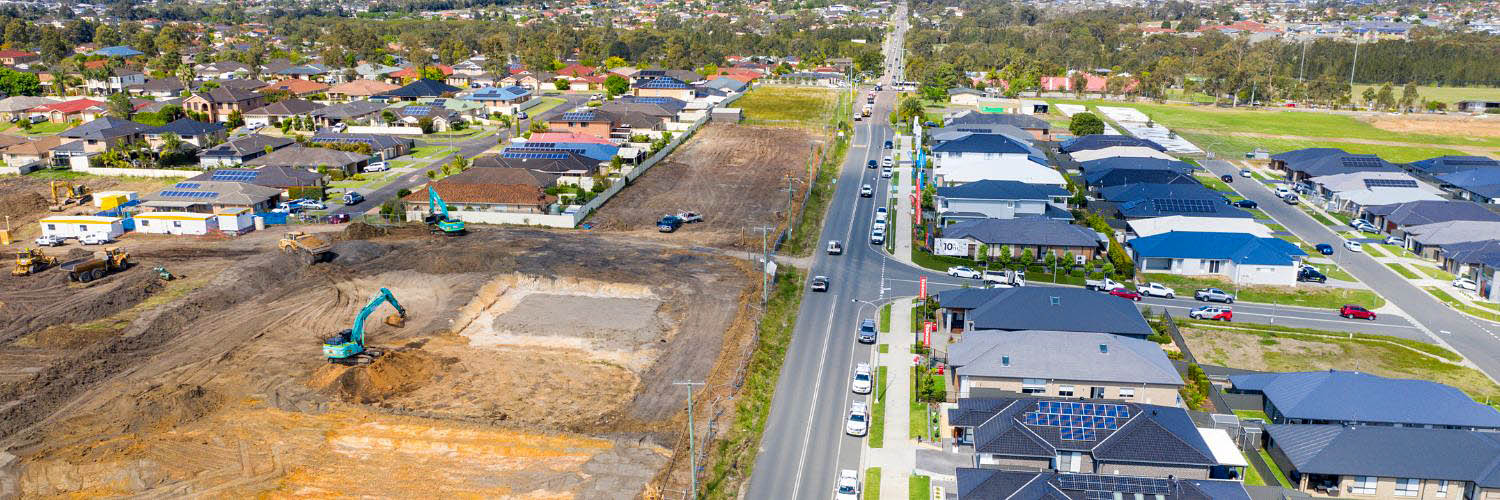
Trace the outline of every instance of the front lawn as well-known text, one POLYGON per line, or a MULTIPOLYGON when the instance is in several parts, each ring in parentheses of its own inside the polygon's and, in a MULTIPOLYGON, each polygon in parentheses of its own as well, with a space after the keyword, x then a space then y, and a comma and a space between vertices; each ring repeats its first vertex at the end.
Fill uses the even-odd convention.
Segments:
POLYGON ((1346 271, 1334 264, 1314 264, 1312 265, 1330 279, 1353 282, 1358 280, 1346 271))
POLYGON ((922 475, 912 475, 909 479, 909 500, 931 500, 931 481, 930 477, 922 475))
POLYGON ((406 157, 413 160, 434 160, 442 157, 457 151, 458 147, 446 146, 423 146, 413 149, 406 157))
POLYGON ((1198 174, 1194 177, 1201 182, 1205 186, 1211 189, 1222 192, 1231 194, 1235 193, 1228 184, 1224 183, 1220 178, 1211 174, 1204 175, 1202 174, 1198 174))
POLYGON ((1303 210, 1310 216, 1317 221, 1322 224, 1327 225, 1332 225, 1336 223, 1323 215, 1322 213, 1308 209, 1303 210))
POLYGON ((1442 301, 1459 310, 1478 317, 1491 321, 1500 322, 1500 315, 1486 309, 1482 309, 1468 304, 1454 297, 1441 288, 1435 287, 1422 287, 1427 291, 1442 301))
POLYGON ((1447 281, 1452 281, 1455 277, 1453 274, 1435 267, 1419 265, 1416 268, 1423 273, 1432 278, 1447 281))
MULTIPOLYGON (((1291 287, 1260 285, 1240 286, 1236 297, 1239 301, 1319 308, 1337 309, 1345 304, 1359 304, 1371 309, 1385 305, 1385 300, 1370 290, 1341 288, 1306 285, 1291 287)), ((1159 282, 1175 289, 1179 296, 1190 297, 1195 289, 1215 287, 1233 292, 1235 286, 1229 280, 1204 277, 1192 277, 1168 274, 1143 274, 1140 281, 1159 282)))
POLYGON ((22 129, 24 134, 33 136, 44 135, 54 135, 78 125, 78 122, 49 122, 51 121, 37 124, 30 127, 30 129, 22 129))
POLYGON ((1404 265, 1396 263, 1385 263, 1386 266, 1404 278, 1411 280, 1415 280, 1420 278, 1418 275, 1408 269, 1404 265))

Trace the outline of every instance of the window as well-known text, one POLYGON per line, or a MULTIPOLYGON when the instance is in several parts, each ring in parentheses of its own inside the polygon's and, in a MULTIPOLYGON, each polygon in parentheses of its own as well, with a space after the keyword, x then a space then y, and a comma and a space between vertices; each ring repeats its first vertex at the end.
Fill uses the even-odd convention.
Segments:
POLYGON ((1396 481, 1395 496, 1418 496, 1420 489, 1421 480, 1414 478, 1398 478, 1396 481))
POLYGON ((1135 398, 1135 390, 1132 388, 1121 388, 1119 391, 1119 398, 1123 399, 1135 398))
POLYGON ((1046 383, 1044 379, 1023 379, 1021 392, 1024 394, 1041 394, 1046 392, 1046 383))
POLYGON ((1376 477, 1368 476, 1355 476, 1349 491, 1354 494, 1375 495, 1377 482, 1376 477))
POLYGON ((54 230, 56 230, 56 225, 54 224, 46 224, 47 228, 49 231, 54 230))
POLYGON ((1074 396, 1074 386, 1070 385, 1061 385, 1058 389, 1058 396, 1065 397, 1070 397, 1074 396))
POLYGON ((1080 472, 1082 463, 1081 456, 1081 452, 1074 452, 1060 451, 1055 459, 1055 469, 1062 472, 1080 472))
POLYGON ((1440 498, 1445 497, 1448 491, 1449 485, 1449 480, 1437 480, 1436 492, 1434 496, 1440 498))

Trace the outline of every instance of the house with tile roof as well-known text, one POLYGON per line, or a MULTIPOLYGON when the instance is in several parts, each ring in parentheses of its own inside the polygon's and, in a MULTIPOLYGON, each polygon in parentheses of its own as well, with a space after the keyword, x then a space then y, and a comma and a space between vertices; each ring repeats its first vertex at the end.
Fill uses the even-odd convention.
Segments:
POLYGON ((1263 407, 1272 424, 1326 424, 1350 426, 1391 426, 1396 427, 1473 430, 1500 430, 1500 411, 1475 401, 1456 388, 1425 380, 1395 379, 1354 371, 1327 370, 1323 371, 1278 373, 1258 373, 1229 376, 1230 392, 1261 396, 1263 407))
POLYGON ((284 99, 243 113, 246 125, 274 126, 282 121, 296 117, 311 117, 312 113, 326 106, 317 102, 301 99, 284 99))
POLYGON ((213 214, 220 210, 248 208, 256 212, 266 212, 276 207, 282 196, 282 190, 243 182, 208 180, 210 181, 183 181, 156 192, 140 196, 140 206, 147 211, 183 212, 213 214))
POLYGON ((53 97, 39 96, 11 96, 0 99, 0 118, 8 119, 29 116, 31 110, 44 105, 60 102, 61 100, 53 97))
POLYGON ((8 143, 0 151, 0 155, 3 159, 6 166, 17 167, 39 162, 48 163, 52 160, 53 155, 52 150, 64 144, 64 139, 57 136, 48 136, 30 140, 23 140, 19 142, 14 142, 10 140, 4 141, 8 143))
POLYGON ((33 62, 40 59, 39 54, 23 50, 11 49, 0 50, 0 64, 7 66, 13 66, 33 62))
MULTIPOLYGON (((419 66, 413 65, 385 75, 385 80, 390 83, 403 84, 410 81, 422 79, 419 66)), ((437 64, 439 65, 427 65, 427 68, 437 69, 445 78, 455 73, 453 67, 437 64)))
POLYGON ((1278 469, 1291 480, 1294 490, 1320 496, 1342 496, 1382 499, 1493 498, 1500 495, 1500 433, 1465 430, 1356 425, 1273 424, 1265 428, 1265 449, 1278 469))
POLYGON ((938 293, 940 327, 970 335, 1004 335, 1010 332, 1032 330, 1106 333, 1138 338, 1144 338, 1155 333, 1132 302, 1105 294, 1079 288, 1033 287, 979 289, 975 288, 946 290, 938 293))
POLYGON ((301 168, 281 166, 263 166, 256 168, 237 168, 215 169, 188 179, 193 182, 207 181, 228 182, 242 182, 282 190, 282 197, 289 197, 291 188, 326 186, 327 180, 325 176, 301 168))
MULTIPOLYGON (((547 194, 541 184, 546 181, 533 171, 523 169, 480 167, 476 166, 462 172, 431 183, 432 186, 453 211, 516 214, 547 214, 550 206, 556 202, 556 197, 547 194)), ((428 209, 429 194, 427 189, 418 189, 402 199, 408 213, 425 213, 428 209)))
POLYGON ((93 153, 102 152, 114 147, 124 144, 138 141, 143 139, 143 134, 152 127, 132 121, 106 116, 87 122, 58 134, 63 139, 73 139, 81 145, 81 151, 85 153, 93 153))
POLYGON ((1130 240, 1125 244, 1131 248, 1136 268, 1143 273, 1159 273, 1189 276, 1211 276, 1224 278, 1227 283, 1297 286, 1296 275, 1306 254, 1299 246, 1278 238, 1261 237, 1242 233, 1173 231, 1130 240))
POLYGON ((287 78, 270 84, 257 90, 263 94, 274 93, 284 93, 292 97, 307 97, 322 93, 328 90, 330 86, 326 84, 316 81, 297 78, 287 78))
POLYGON ((943 126, 947 127, 972 124, 974 125, 999 124, 1011 125, 1031 133, 1036 140, 1046 141, 1051 140, 1051 125, 1044 120, 1030 115, 1023 114, 987 113, 971 110, 967 110, 944 117, 943 126))
POLYGON ((399 88, 376 95, 372 99, 390 102, 413 101, 423 98, 432 98, 443 97, 458 92, 462 89, 437 80, 419 79, 399 88))
POLYGON ((146 84, 146 76, 140 71, 127 67, 117 67, 111 69, 100 79, 89 78, 85 81, 85 85, 90 95, 103 96, 126 91, 130 87, 146 84))
POLYGON ((387 110, 387 104, 379 101, 361 100, 355 100, 331 105, 312 111, 311 115, 320 127, 332 126, 339 123, 352 124, 370 123, 381 119, 383 111, 387 110))
POLYGON ((947 386, 958 389, 948 394, 959 399, 986 396, 1027 394, 1031 395, 1128 401, 1171 406, 1182 406, 1178 391, 1185 383, 1160 346, 1152 341, 1094 332, 1018 331, 1003 335, 968 335, 958 342, 948 346, 947 386))
POLYGON ((327 89, 326 94, 329 100, 339 102, 357 99, 364 99, 400 88, 400 86, 382 81, 369 79, 357 79, 338 84, 327 89))
POLYGON ((29 111, 29 115, 45 115, 51 123, 66 123, 74 120, 91 121, 108 113, 108 103, 103 101, 91 99, 74 99, 67 101, 48 103, 33 108, 29 111))
POLYGON ((392 135, 382 134, 354 133, 339 133, 328 131, 319 131, 308 142, 315 144, 363 144, 369 146, 372 155, 379 161, 387 160, 408 154, 413 149, 415 141, 410 138, 392 135))
POLYGON ((577 185, 585 189, 591 189, 594 182, 593 177, 598 174, 602 162, 571 151, 548 149, 531 149, 510 147, 499 154, 482 155, 473 158, 472 165, 476 167, 490 167, 526 169, 545 174, 557 176, 557 183, 577 185))
POLYGON ((1163 478, 1155 477, 1066 473, 1051 470, 1035 471, 1015 471, 986 468, 956 468, 957 496, 958 500, 1038 500, 1140 498, 1150 498, 1156 500, 1250 500, 1254 498, 1240 480, 1163 478))
POLYGON ((221 86, 205 92, 196 92, 182 102, 185 110, 206 114, 210 121, 219 122, 227 122, 230 115, 236 112, 242 113, 263 106, 267 101, 266 96, 257 92, 230 87, 221 86))

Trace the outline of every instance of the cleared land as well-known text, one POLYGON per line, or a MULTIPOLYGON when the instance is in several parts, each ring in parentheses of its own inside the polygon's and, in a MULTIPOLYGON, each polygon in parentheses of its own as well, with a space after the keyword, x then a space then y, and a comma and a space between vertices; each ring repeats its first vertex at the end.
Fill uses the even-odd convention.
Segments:
POLYGON ((735 413, 727 394, 750 351, 754 318, 744 313, 748 277, 741 262, 598 234, 520 229, 475 229, 460 239, 436 239, 419 228, 384 231, 358 223, 345 228, 332 261, 308 267, 273 250, 277 234, 265 230, 231 240, 127 236, 122 243, 134 254, 134 268, 89 285, 68 285, 56 269, 25 278, 0 275, 0 447, 20 459, 0 472, 0 485, 13 482, 22 496, 265 497, 313 496, 426 497, 436 485, 482 497, 553 498, 633 498, 664 489, 686 489, 686 464, 673 460, 686 450, 682 390, 670 383, 685 378, 709 383, 698 410, 699 432, 727 426, 735 413), (387 353, 368 367, 328 365, 319 353, 319 340, 349 326, 357 312, 381 286, 390 288, 409 313, 405 329, 382 325, 385 307, 368 323, 370 342, 387 353), (162 283, 150 269, 165 264, 182 278, 162 283))
MULTIPOLYGON (((48 179, 39 178, 35 175, 25 176, 0 176, 0 215, 8 216, 13 238, 24 243, 40 235, 40 229, 34 222, 43 217, 66 214, 71 215, 86 214, 91 215, 99 211, 91 201, 81 206, 73 206, 63 212, 55 213, 46 211, 51 203, 48 179)), ((136 178, 89 176, 67 176, 66 182, 84 185, 92 192, 119 190, 149 193, 176 182, 179 178, 136 178)), ((4 308, 0 306, 0 315, 4 308)))
POLYGON ((809 177, 808 163, 814 139, 810 133, 800 128, 733 125, 709 125, 700 130, 686 143, 606 203, 590 221, 600 230, 627 232, 634 236, 707 246, 759 251, 762 237, 754 228, 765 226, 785 228, 789 196, 788 185, 796 188, 797 203, 807 188, 809 177), (657 233, 655 223, 662 215, 694 210, 704 216, 704 222, 685 225, 674 233, 657 233))
MULTIPOLYGON (((1239 286, 1236 295, 1238 300, 1250 302, 1336 309, 1344 304, 1358 304, 1372 309, 1384 306, 1385 300, 1370 290, 1336 287, 1304 283, 1294 287, 1263 285, 1247 285, 1239 286)), ((1235 286, 1230 280, 1217 277, 1195 277, 1167 274, 1143 274, 1140 279, 1145 282, 1158 282, 1175 289, 1179 296, 1191 296, 1194 290, 1201 288, 1216 287, 1234 292, 1235 286)))
POLYGON ((784 86, 767 86, 754 89, 735 102, 735 106, 743 109, 746 124, 755 125, 774 125, 819 128, 829 125, 829 117, 834 116, 834 109, 839 101, 837 91, 823 88, 784 86))

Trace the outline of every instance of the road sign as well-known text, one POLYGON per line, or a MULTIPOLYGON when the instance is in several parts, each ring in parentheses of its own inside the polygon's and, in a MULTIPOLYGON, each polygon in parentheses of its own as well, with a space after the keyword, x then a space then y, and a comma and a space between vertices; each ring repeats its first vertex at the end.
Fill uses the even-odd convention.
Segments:
POLYGON ((924 301, 927 297, 927 277, 922 275, 919 279, 919 299, 924 301))

